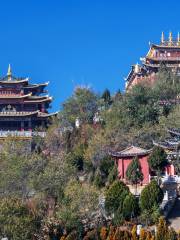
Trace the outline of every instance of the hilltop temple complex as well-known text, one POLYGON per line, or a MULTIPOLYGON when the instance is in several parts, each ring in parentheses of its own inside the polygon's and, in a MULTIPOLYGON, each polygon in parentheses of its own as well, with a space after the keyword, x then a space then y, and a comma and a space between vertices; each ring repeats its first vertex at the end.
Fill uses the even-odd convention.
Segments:
POLYGON ((48 109, 53 98, 43 94, 48 92, 44 89, 49 83, 35 84, 30 84, 28 78, 18 78, 12 75, 10 64, 8 70, 6 77, 0 78, 0 137, 5 137, 10 135, 21 136, 32 136, 32 133, 39 127, 46 127, 48 123, 49 119, 53 114, 48 113, 48 109))
POLYGON ((142 64, 138 64, 132 65, 131 69, 126 79, 126 90, 128 90, 133 86, 140 83, 145 82, 146 82, 151 85, 152 84, 156 81, 156 76, 158 71, 162 64, 164 64, 167 68, 172 70, 175 74, 180 75, 180 35, 178 32, 177 38, 173 39, 172 33, 170 31, 168 40, 165 40, 164 33, 162 32, 161 40, 160 44, 151 44, 148 52, 146 56, 142 58, 140 58, 142 64))

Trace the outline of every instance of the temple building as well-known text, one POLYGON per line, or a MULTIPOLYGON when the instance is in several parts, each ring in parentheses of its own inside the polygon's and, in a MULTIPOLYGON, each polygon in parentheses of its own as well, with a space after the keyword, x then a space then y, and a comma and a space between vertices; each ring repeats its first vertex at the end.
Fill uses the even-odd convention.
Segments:
POLYGON ((168 161, 169 163, 165 170, 166 175, 170 175, 172 176, 176 175, 176 173, 175 169, 173 165, 173 160, 178 161, 178 160, 180 156, 180 129, 175 128, 171 128, 167 130, 169 134, 170 137, 165 139, 163 140, 165 141, 155 142, 154 140, 153 144, 156 146, 158 146, 164 149, 168 157, 168 161))
POLYGON ((141 184, 144 185, 148 184, 150 181, 150 171, 148 162, 148 158, 151 151, 152 150, 146 150, 135 146, 131 146, 122 151, 118 152, 111 151, 110 154, 115 160, 115 163, 118 169, 118 174, 119 178, 127 184, 128 184, 128 182, 126 176, 126 172, 129 165, 135 157, 139 157, 138 158, 143 176, 143 180, 141 184))
POLYGON ((132 65, 131 69, 126 79, 126 90, 128 90, 133 86, 140 83, 145 82, 146 82, 151 85, 156 81, 156 77, 160 67, 163 64, 169 69, 173 71, 175 74, 180 75, 180 37, 179 32, 176 39, 173 39, 172 33, 170 31, 168 40, 165 40, 164 33, 162 33, 161 40, 160 44, 150 44, 150 48, 147 54, 144 58, 140 58, 142 64, 138 64, 132 65))
POLYGON ((0 137, 5 137, 8 135, 16 135, 21 136, 25 134, 30 136, 37 128, 42 127, 46 127, 48 123, 49 119, 53 114, 48 113, 48 109, 52 101, 52 97, 47 96, 49 95, 43 95, 48 92, 44 88, 49 84, 47 83, 37 84, 33 84, 29 83, 29 78, 18 78, 12 75, 11 68, 9 64, 7 75, 4 77, 0 78, 0 137))

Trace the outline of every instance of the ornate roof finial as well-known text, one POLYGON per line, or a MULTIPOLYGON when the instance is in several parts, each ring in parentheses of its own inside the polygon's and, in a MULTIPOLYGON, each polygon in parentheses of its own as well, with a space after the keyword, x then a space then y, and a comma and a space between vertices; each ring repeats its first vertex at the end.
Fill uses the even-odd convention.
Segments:
POLYGON ((9 77, 11 77, 12 73, 10 64, 9 63, 7 75, 9 77))
POLYGON ((161 43, 163 44, 165 40, 164 39, 164 32, 162 30, 161 39, 161 43))
POLYGON ((177 40, 177 45, 180 45, 180 35, 178 31, 177 40))
POLYGON ((172 32, 170 30, 169 35, 169 43, 171 44, 173 39, 172 38, 172 32))
POLYGON ((134 72, 137 73, 139 73, 140 67, 139 69, 139 64, 137 63, 134 68, 134 72))

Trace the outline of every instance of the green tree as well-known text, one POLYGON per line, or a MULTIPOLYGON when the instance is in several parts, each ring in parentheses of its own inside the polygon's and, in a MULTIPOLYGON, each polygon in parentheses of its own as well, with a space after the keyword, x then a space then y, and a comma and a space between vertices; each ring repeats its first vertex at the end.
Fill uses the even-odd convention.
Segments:
POLYGON ((22 200, 17 198, 1 198, 0 201, 0 234, 5 236, 9 238, 7 239, 20 240, 24 239, 31 240, 33 237, 33 233, 34 235, 40 226, 40 219, 36 218, 30 211, 22 200))
POLYGON ((129 193, 129 189, 123 182, 116 180, 118 181, 113 182, 113 184, 106 190, 105 197, 105 207, 106 211, 110 214, 114 214, 118 209, 122 214, 123 204, 124 200, 129 193))
POLYGON ((136 186, 137 189, 137 184, 143 181, 143 174, 141 170, 141 167, 139 162, 138 157, 135 157, 129 165, 126 172, 126 176, 129 181, 131 184, 135 184, 136 186))
POLYGON ((137 200, 135 196, 133 196, 130 192, 125 198, 123 204, 123 210, 122 208, 123 216, 126 217, 124 218, 128 220, 137 216, 139 212, 138 200, 137 200))
POLYGON ((64 197, 60 202, 59 200, 58 205, 56 213, 56 218, 61 221, 63 226, 67 229, 70 230, 74 228, 78 229, 81 224, 79 223, 84 219, 90 219, 92 212, 97 210, 98 206, 98 193, 96 189, 92 186, 88 184, 81 184, 77 181, 73 180, 70 180, 64 190, 64 197))
POLYGON ((163 100, 173 99, 176 98, 180 91, 180 77, 176 74, 175 74, 164 65, 162 64, 159 71, 158 70, 157 79, 153 87, 153 91, 156 98, 156 99, 163 100))
POLYGON ((77 87, 74 92, 72 96, 67 100, 63 103, 63 108, 61 117, 61 121, 63 118, 64 120, 66 119, 73 127, 76 119, 79 118, 81 123, 92 123, 93 118, 98 109, 98 96, 90 89, 86 87, 77 87))
POLYGON ((75 177, 75 170, 72 165, 67 162, 64 154, 61 154, 61 155, 53 157, 47 157, 45 161, 45 162, 41 160, 41 164, 39 164, 39 160, 38 158, 35 162, 33 158, 33 168, 31 174, 31 185, 33 189, 44 194, 47 196, 54 198, 55 200, 62 199, 63 193, 66 186, 66 185, 70 179, 75 177))
POLYGON ((107 89, 105 89, 102 95, 102 98, 104 101, 106 109, 111 103, 111 95, 109 90, 107 89))
POLYGON ((163 192, 161 188, 159 186, 155 180, 153 180, 146 186, 145 187, 142 191, 140 197, 140 206, 142 211, 147 210, 153 210, 151 209, 155 206, 157 206, 162 202, 163 198, 163 192))
POLYGON ((114 165, 112 169, 109 171, 108 180, 108 184, 112 184, 116 179, 117 181, 118 175, 118 170, 116 165, 114 165))
POLYGON ((0 196, 4 197, 5 196, 14 196, 14 195, 19 197, 26 198, 29 193, 30 190, 29 185, 29 177, 31 172, 32 164, 31 166, 30 156, 30 152, 29 148, 30 146, 30 142, 25 142, 19 141, 15 138, 11 139, 8 139, 4 142, 2 150, 0 153, 0 196))
POLYGON ((164 150, 164 149, 158 146, 155 146, 152 151, 152 152, 149 157, 148 162, 151 169, 157 173, 158 181, 159 184, 160 173, 161 175, 162 170, 164 170, 164 168, 168 163, 167 159, 167 155, 164 150))

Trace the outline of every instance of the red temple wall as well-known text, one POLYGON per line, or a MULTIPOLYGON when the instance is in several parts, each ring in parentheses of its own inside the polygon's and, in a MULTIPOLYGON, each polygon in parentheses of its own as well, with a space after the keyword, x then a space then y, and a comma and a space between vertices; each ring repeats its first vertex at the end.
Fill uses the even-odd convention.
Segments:
MULTIPOLYGON (((131 157, 127 158, 124 158, 118 159, 118 174, 120 179, 126 180, 126 171, 133 158, 131 157)), ((139 157, 139 161, 141 166, 141 170, 143 174, 144 178, 142 182, 144 184, 148 184, 149 182, 149 169, 148 160, 148 156, 141 156, 143 157, 139 157)))

